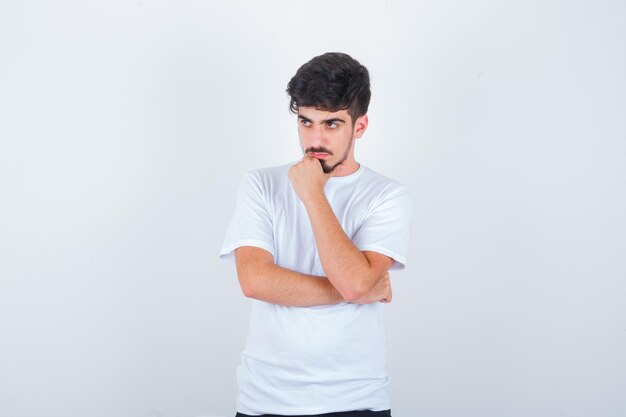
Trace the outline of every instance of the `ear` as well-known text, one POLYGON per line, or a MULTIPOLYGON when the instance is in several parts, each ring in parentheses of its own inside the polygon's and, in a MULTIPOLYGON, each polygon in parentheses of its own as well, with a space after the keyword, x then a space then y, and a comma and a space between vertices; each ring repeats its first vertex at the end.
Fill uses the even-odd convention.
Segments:
POLYGON ((365 114, 356 119, 356 121, 354 127, 354 138, 360 138, 365 132, 368 126, 368 118, 367 114, 365 114))

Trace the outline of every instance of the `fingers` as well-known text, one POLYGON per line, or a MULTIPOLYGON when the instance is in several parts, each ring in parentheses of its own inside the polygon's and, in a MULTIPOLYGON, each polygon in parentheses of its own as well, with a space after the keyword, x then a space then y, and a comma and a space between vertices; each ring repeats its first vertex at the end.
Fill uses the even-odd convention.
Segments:
POLYGON ((298 162, 298 164, 302 163, 306 163, 308 162, 312 163, 316 162, 319 163, 319 160, 316 158, 306 155, 298 162))
POLYGON ((386 303, 390 303, 392 300, 392 288, 389 279, 389 273, 387 272, 384 277, 386 281, 385 296, 381 301, 381 302, 386 303))
POLYGON ((313 157, 308 156, 304 156, 303 158, 291 166, 290 171, 295 169, 302 170, 300 169, 309 170, 311 169, 316 170, 318 169, 323 172, 322 166, 320 161, 313 157))
POLYGON ((382 303, 391 303, 392 299, 391 293, 389 296, 385 298, 380 301, 382 303))

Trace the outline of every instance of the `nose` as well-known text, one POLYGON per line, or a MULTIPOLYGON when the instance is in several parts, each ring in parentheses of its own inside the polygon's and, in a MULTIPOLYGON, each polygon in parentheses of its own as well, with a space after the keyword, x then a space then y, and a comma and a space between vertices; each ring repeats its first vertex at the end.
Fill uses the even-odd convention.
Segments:
POLYGON ((310 135, 311 143, 311 147, 322 147, 326 145, 326 139, 327 141, 326 133, 324 127, 320 125, 318 125, 311 127, 310 135))

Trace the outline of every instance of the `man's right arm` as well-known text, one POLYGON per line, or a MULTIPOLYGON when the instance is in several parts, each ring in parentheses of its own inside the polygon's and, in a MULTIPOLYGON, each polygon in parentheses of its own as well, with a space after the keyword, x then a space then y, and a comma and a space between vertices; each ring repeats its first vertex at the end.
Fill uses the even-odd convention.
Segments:
MULTIPOLYGON (((235 249, 235 254, 238 278, 243 292, 246 297, 252 298, 280 305, 297 307, 325 305, 342 303, 346 301, 330 282, 327 278, 305 274, 275 265, 272 254, 265 250, 255 247, 243 246, 235 249)), ((385 302, 391 301, 391 289, 387 273, 384 279, 367 296, 355 303, 367 304, 380 301, 385 302)))

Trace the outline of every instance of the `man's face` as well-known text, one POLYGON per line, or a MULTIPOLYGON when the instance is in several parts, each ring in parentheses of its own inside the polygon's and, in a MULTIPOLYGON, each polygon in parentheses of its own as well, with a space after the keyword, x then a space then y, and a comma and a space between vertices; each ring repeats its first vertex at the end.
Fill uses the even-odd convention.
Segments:
POLYGON ((305 155, 317 158, 320 162, 324 172, 336 174, 343 170, 350 173, 357 169, 358 165, 354 159, 354 139, 360 137, 364 132, 367 125, 367 115, 361 116, 353 126, 352 119, 346 110, 331 112, 310 107, 299 107, 298 112, 298 130, 302 147, 305 155))

